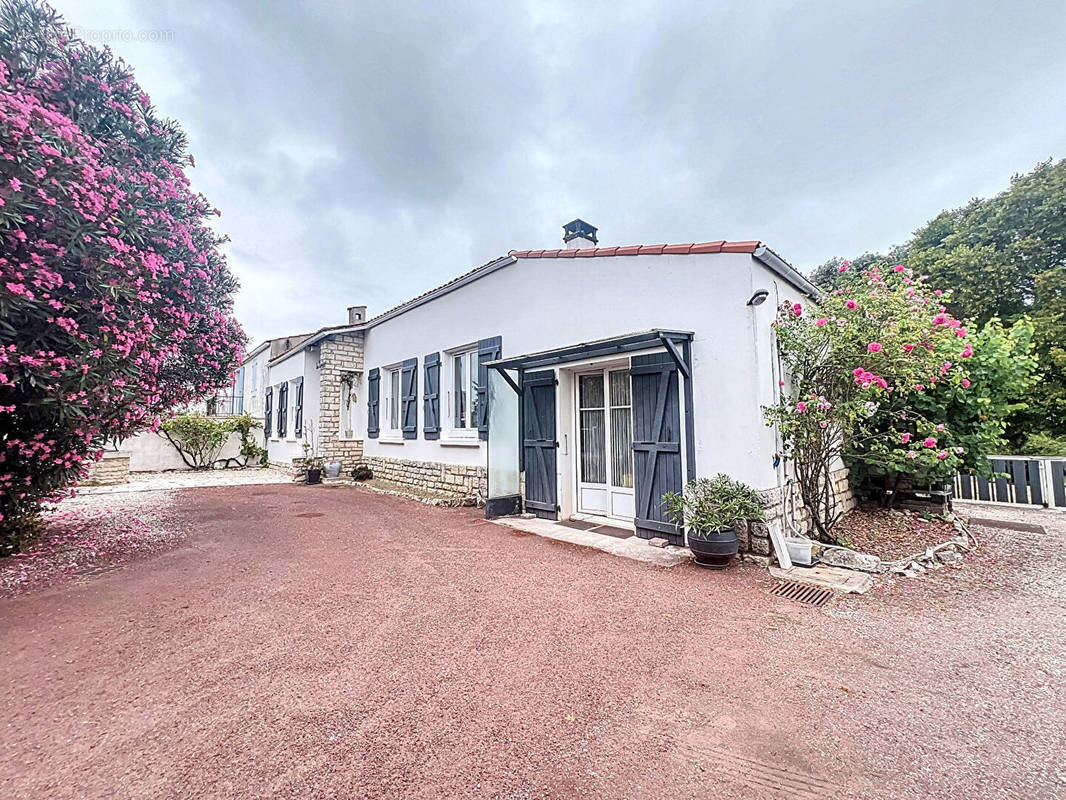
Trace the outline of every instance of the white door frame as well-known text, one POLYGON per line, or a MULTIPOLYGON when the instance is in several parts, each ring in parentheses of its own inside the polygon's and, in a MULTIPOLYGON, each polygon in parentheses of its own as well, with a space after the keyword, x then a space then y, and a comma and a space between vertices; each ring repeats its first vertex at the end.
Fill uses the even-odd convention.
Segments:
MULTIPOLYGON (((570 397, 573 411, 572 420, 573 451, 571 455, 571 467, 573 478, 571 489, 574 514, 586 517, 596 517, 613 522, 623 522, 631 526, 635 523, 633 514, 623 516, 614 514, 612 492, 621 492, 630 495, 635 503, 635 488, 615 487, 612 481, 611 446, 613 434, 611 415, 609 372, 629 369, 631 363, 629 357, 622 359, 610 359, 598 364, 590 364, 573 370, 570 397), (581 479, 581 438, 580 433, 581 419, 580 378, 589 375, 601 376, 603 387, 605 484, 585 484, 581 479), (584 510, 581 501, 582 486, 598 488, 602 486, 606 494, 606 510, 602 512, 584 510)), ((629 409, 632 416, 632 401, 629 409)))

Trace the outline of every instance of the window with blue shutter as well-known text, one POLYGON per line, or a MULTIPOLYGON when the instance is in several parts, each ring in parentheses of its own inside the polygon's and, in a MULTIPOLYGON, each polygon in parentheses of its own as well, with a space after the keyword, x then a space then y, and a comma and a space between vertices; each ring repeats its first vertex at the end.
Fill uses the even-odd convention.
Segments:
POLYGON ((264 427, 264 434, 266 438, 270 437, 272 430, 272 413, 273 391, 273 387, 267 387, 265 391, 264 427))
POLYGON ((440 380, 441 360, 439 352, 434 352, 423 357, 424 373, 424 439, 429 440, 437 440, 440 436, 440 380))
POLYGON ((367 434, 369 438, 377 438, 380 430, 379 421, 379 410, 380 370, 374 367, 368 374, 368 411, 367 434))
POLYGON ((502 358, 502 336, 497 336, 478 341, 477 413, 478 436, 482 440, 488 440, 488 397, 487 393, 488 381, 488 372, 487 363, 502 358))
POLYGON ((401 426, 404 439, 417 439, 417 358, 412 358, 404 361, 401 367, 401 426))
POLYGON ((304 385, 303 377, 299 377, 296 383, 296 392, 294 408, 294 435, 301 438, 303 430, 303 407, 304 385))
POLYGON ((277 428, 279 437, 285 437, 287 432, 288 382, 280 384, 278 395, 277 428))

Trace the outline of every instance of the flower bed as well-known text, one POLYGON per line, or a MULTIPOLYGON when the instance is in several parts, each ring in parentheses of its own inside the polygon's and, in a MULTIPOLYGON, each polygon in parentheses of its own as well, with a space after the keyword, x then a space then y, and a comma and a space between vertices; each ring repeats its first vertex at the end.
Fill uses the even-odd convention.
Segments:
POLYGON ((903 558, 953 540, 959 535, 953 523, 937 519, 926 519, 916 512, 879 509, 873 510, 857 509, 838 522, 834 530, 842 542, 861 552, 873 554, 888 562, 903 558))

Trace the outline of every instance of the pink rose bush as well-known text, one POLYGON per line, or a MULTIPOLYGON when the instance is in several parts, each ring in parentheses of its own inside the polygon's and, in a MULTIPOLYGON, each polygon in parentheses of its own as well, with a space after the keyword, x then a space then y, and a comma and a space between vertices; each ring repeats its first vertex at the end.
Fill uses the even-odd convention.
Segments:
POLYGON ((244 348, 245 336, 232 314, 232 297, 237 285, 218 248, 223 241, 206 223, 219 212, 189 186, 184 135, 175 123, 159 119, 126 65, 105 51, 82 44, 35 6, 0 16, 0 41, 33 35, 36 51, 0 64, 0 499, 0 555, 16 548, 18 533, 44 500, 78 479, 107 442, 158 425, 161 416, 228 383, 244 348))
POLYGON ((962 455, 948 446, 937 447, 937 441, 950 442, 950 430, 935 431, 939 421, 913 407, 912 399, 930 387, 944 386, 961 392, 967 376, 962 367, 965 352, 976 352, 955 333, 962 327, 941 304, 950 300, 950 292, 937 293, 904 265, 855 271, 843 264, 836 288, 819 297, 815 313, 798 316, 793 302, 783 303, 774 325, 788 388, 776 405, 765 409, 768 422, 779 427, 802 499, 812 511, 820 539, 833 542, 831 530, 840 512, 827 489, 830 474, 845 459, 849 462, 869 457, 871 463, 886 459, 914 475, 934 466, 941 471, 957 467, 962 455), (894 409, 891 423, 883 424, 887 407, 894 409))

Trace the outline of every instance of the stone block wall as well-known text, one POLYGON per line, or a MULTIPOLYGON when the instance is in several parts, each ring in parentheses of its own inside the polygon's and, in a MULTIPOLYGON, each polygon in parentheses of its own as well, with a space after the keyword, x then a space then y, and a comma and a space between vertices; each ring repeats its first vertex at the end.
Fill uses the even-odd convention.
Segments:
POLYGON ((88 476, 80 483, 84 485, 116 485, 128 482, 130 459, 130 453, 107 451, 99 461, 91 464, 88 476))
POLYGON ((364 366, 364 331, 333 335, 320 344, 320 375, 319 416, 317 430, 319 453, 325 462, 341 461, 343 472, 348 472, 361 462, 363 451, 363 440, 345 440, 340 438, 342 380, 346 373, 362 371, 364 366))
POLYGON ((457 498, 477 498, 483 500, 487 495, 487 471, 485 467, 399 459, 371 456, 361 461, 372 469, 375 477, 405 486, 457 498))
MULTIPOLYGON (((741 549, 760 555, 769 555, 772 548, 769 537, 769 529, 781 530, 786 536, 796 535, 792 528, 804 535, 812 535, 813 529, 811 512, 800 499, 797 486, 793 484, 788 486, 766 490, 760 493, 766 503, 765 513, 766 525, 754 525, 741 543, 741 549)), ((850 485, 847 468, 842 467, 831 474, 832 490, 840 513, 847 513, 858 505, 857 497, 850 485)))

